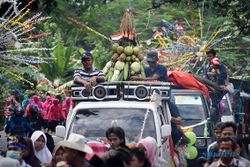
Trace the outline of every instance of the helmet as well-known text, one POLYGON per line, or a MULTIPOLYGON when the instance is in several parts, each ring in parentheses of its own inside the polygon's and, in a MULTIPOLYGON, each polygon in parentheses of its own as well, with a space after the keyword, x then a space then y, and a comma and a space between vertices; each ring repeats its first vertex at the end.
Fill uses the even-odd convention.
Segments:
POLYGON ((220 63, 221 63, 219 58, 215 57, 217 58, 213 58, 211 62, 212 62, 213 65, 220 65, 220 63))

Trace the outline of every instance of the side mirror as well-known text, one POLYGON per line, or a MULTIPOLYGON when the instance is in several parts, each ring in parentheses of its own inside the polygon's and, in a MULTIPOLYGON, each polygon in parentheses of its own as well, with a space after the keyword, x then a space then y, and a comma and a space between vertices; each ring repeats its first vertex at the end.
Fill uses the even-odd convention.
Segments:
POLYGON ((162 125, 161 128, 161 137, 164 138, 169 137, 171 134, 171 125, 165 124, 166 125, 162 125))
POLYGON ((64 138, 65 134, 66 134, 66 130, 64 126, 60 125, 59 125, 57 126, 56 127, 55 132, 55 136, 62 138, 64 138))

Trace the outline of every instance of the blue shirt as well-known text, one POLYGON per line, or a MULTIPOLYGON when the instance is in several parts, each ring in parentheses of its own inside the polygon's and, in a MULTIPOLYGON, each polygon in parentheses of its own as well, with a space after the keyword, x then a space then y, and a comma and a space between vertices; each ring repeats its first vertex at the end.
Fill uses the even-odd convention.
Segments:
POLYGON ((159 75, 160 77, 158 80, 158 81, 167 82, 167 71, 166 67, 160 64, 157 64, 157 65, 156 69, 151 69, 153 68, 147 67, 145 69, 145 73, 146 77, 151 77, 155 74, 159 75))

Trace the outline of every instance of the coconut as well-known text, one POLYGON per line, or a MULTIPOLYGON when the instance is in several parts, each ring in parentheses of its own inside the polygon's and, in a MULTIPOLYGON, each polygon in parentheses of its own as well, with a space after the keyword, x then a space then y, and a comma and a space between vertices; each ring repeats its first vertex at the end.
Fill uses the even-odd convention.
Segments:
POLYGON ((119 45, 120 44, 115 43, 112 45, 112 49, 115 53, 116 52, 119 45))
POLYGON ((140 60, 138 61, 143 61, 144 59, 144 55, 142 54, 140 54, 136 57, 140 60))
POLYGON ((133 48, 129 46, 127 46, 126 48, 125 46, 124 52, 126 55, 131 56, 133 53, 133 48))
POLYGON ((117 49, 117 53, 119 54, 123 53, 124 49, 122 46, 118 46, 117 49))
POLYGON ((134 55, 132 55, 131 59, 132 61, 136 61, 136 56, 134 55))
POLYGON ((111 58, 112 63, 113 62, 116 62, 118 57, 120 56, 116 53, 114 53, 111 58))
POLYGON ((140 48, 139 47, 135 47, 133 48, 133 52, 135 55, 139 55, 140 51, 140 48))
POLYGON ((126 55, 127 54, 123 53, 119 56, 119 60, 123 62, 126 60, 126 55))

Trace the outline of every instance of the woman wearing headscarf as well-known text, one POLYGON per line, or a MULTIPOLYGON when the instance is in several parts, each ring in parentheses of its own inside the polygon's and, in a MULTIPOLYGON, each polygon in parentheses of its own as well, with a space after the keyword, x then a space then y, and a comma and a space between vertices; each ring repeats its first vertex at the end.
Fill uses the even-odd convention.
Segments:
POLYGON ((69 112, 74 106, 73 102, 71 97, 66 97, 66 98, 63 103, 62 106, 62 111, 64 118, 65 119, 66 119, 69 112))
POLYGON ((63 116, 61 110, 61 105, 59 99, 54 98, 52 101, 52 105, 49 107, 48 114, 49 129, 53 131, 53 132, 55 131, 55 127, 58 125, 61 120, 63 120, 63 116))
POLYGON ((64 151, 63 147, 58 145, 54 148, 53 153, 53 157, 51 163, 45 166, 46 167, 56 167, 56 164, 61 161, 64 161, 64 156, 63 158, 64 151))
POLYGON ((40 160, 41 164, 41 165, 45 165, 50 163, 52 159, 52 156, 50 151, 49 150, 46 145, 47 141, 47 138, 45 134, 41 131, 36 131, 32 134, 31 139, 33 144, 35 156, 40 160))
POLYGON ((142 139, 137 143, 137 147, 141 148, 145 151, 145 155, 146 154, 148 159, 149 159, 151 166, 151 167, 155 167, 157 154, 157 145, 156 140, 152 137, 148 136, 148 137, 142 139))
POLYGON ((42 106, 44 107, 42 108, 46 111, 48 111, 49 107, 52 105, 52 101, 53 97, 52 98, 49 94, 47 97, 46 95, 46 99, 42 106))
POLYGON ((32 145, 32 140, 28 138, 24 138, 26 143, 26 146, 24 150, 23 151, 23 158, 27 164, 28 164, 33 167, 40 167, 41 162, 39 160, 35 155, 34 152, 33 143, 32 145))
POLYGON ((25 115, 26 117, 30 116, 30 110, 29 112, 30 106, 31 105, 37 106, 36 107, 37 109, 39 114, 43 116, 45 114, 43 109, 42 102, 41 102, 39 97, 35 95, 32 97, 32 99, 30 103, 26 108, 25 115))
POLYGON ((44 128, 48 128, 47 129, 49 128, 48 123, 48 113, 49 109, 52 104, 53 97, 49 95, 45 97, 47 98, 46 99, 44 103, 43 104, 43 108, 44 112, 45 112, 43 116, 44 124, 44 128))

